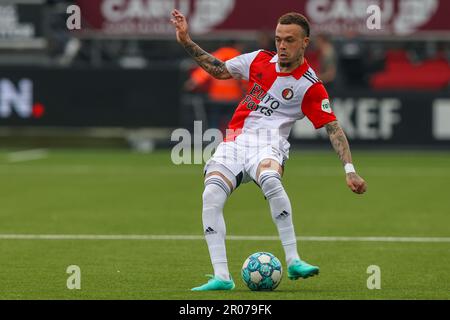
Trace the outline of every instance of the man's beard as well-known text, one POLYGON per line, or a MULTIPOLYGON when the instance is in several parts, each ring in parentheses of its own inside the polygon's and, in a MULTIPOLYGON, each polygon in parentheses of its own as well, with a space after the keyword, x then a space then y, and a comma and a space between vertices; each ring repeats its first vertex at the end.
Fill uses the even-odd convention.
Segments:
POLYGON ((290 62, 280 62, 280 66, 284 68, 288 68, 293 64, 290 62))

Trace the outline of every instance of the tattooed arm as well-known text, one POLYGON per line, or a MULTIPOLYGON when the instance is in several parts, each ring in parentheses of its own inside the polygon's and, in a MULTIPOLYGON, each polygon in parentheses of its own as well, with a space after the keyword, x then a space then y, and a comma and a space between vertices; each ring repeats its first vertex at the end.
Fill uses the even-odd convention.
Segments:
POLYGON ((174 25, 176 29, 177 40, 185 49, 189 54, 197 63, 201 67, 212 76, 217 79, 228 79, 232 78, 231 74, 227 70, 224 62, 216 58, 202 49, 195 43, 191 40, 188 31, 188 25, 185 17, 177 10, 173 10, 172 13, 173 19, 172 17, 171 21, 174 25))
MULTIPOLYGON (((344 132, 340 126, 337 121, 333 121, 325 125, 328 134, 332 145, 339 157, 344 166, 352 163, 352 158, 348 141, 344 132)), ((354 192, 360 194, 364 193, 367 189, 367 185, 365 181, 355 172, 351 172, 346 174, 346 179, 348 187, 354 192)))
POLYGON ((333 121, 325 125, 328 134, 332 145, 339 157, 339 158, 344 165, 348 163, 352 163, 352 159, 349 145, 345 134, 340 126, 337 121, 333 121))

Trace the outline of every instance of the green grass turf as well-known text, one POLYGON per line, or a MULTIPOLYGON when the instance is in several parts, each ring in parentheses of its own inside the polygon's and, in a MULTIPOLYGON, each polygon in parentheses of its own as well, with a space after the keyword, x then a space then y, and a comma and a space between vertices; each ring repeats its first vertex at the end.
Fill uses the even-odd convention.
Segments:
MULTIPOLYGON (((239 274, 241 265, 247 256, 256 251, 271 251, 283 261, 283 252, 279 241, 228 241, 229 266, 238 286, 233 292, 193 293, 188 289, 204 282, 211 269, 206 244, 200 240, 0 240, 0 299, 450 299, 450 243, 326 242, 299 241, 300 253, 305 260, 321 267, 321 276, 305 280, 291 281, 285 276, 275 292, 251 292, 242 284, 239 274), (68 290, 66 269, 70 264, 81 267, 81 290, 68 290), (368 265, 378 265, 381 269, 381 290, 367 290, 368 265)), ((50 151, 48 158, 20 163, 8 163, 8 150, 0 151, 0 234, 148 234, 201 235, 202 165, 171 165, 169 151, 144 155, 121 151, 74 150, 50 151)), ((297 236, 369 236, 450 237, 450 152, 354 152, 354 162, 360 174, 368 181, 369 191, 363 196, 354 195, 346 188, 343 171, 336 156, 331 150, 327 152, 292 152, 286 167, 284 183, 292 203, 297 236)), ((267 204, 255 184, 251 183, 242 186, 232 195, 225 208, 227 231, 229 235, 276 235, 276 229, 271 220, 267 204)))

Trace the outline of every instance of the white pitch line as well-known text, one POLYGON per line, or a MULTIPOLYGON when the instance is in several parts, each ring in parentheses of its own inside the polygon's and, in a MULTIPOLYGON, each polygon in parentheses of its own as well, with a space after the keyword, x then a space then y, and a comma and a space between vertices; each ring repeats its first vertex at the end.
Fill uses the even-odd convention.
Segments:
MULTIPOLYGON (((138 166, 138 167, 119 165, 105 166, 100 167, 93 165, 80 164, 76 165, 64 164, 53 164, 51 165, 39 163, 33 164, 23 164, 19 167, 15 167, 8 164, 0 164, 0 174, 21 174, 25 175, 48 174, 63 174, 86 175, 94 174, 99 175, 103 174, 108 175, 119 172, 123 174, 140 176, 144 174, 159 175, 190 175, 195 176, 202 172, 198 167, 186 165, 182 167, 170 166, 138 166)), ((367 175, 373 175, 379 177, 393 176, 398 177, 436 177, 443 178, 450 177, 450 167, 435 167, 431 168, 423 167, 412 167, 400 168, 367 166, 363 168, 363 173, 367 175)), ((311 177, 309 176, 337 177, 342 176, 342 171, 338 166, 334 167, 322 166, 315 167, 306 166, 299 168, 290 168, 287 176, 294 176, 311 177)), ((20 151, 17 156, 15 152, 8 155, 9 162, 27 161, 41 159, 45 158, 48 154, 30 154, 30 151, 20 151)))
POLYGON ((48 150, 46 149, 33 149, 31 150, 26 150, 22 151, 12 152, 7 155, 7 158, 9 162, 21 162, 35 160, 43 159, 48 157, 48 150))
MULTIPOLYGON (((198 235, 112 235, 66 234, 0 234, 0 240, 204 240, 204 236, 198 235)), ((337 242, 398 242, 431 243, 450 243, 450 237, 348 237, 342 236, 338 237, 322 236, 301 236, 296 239, 300 241, 337 242)), ((244 236, 230 235, 225 239, 236 241, 279 241, 279 236, 244 236)))

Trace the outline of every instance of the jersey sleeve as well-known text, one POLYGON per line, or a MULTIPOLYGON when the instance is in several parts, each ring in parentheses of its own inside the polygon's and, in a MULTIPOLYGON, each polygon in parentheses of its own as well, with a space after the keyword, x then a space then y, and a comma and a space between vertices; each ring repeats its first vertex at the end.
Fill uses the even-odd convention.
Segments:
POLYGON ((226 67, 230 74, 236 79, 242 79, 247 80, 249 79, 250 67, 253 61, 258 54, 262 50, 258 50, 253 52, 241 55, 238 56, 225 62, 226 67))
POLYGON ((329 99, 328 94, 325 88, 322 83, 316 83, 307 90, 305 94, 301 105, 301 109, 303 113, 312 123, 317 130, 323 126, 328 123, 337 120, 336 117, 331 108, 329 99))

